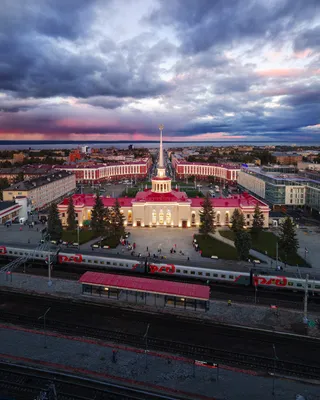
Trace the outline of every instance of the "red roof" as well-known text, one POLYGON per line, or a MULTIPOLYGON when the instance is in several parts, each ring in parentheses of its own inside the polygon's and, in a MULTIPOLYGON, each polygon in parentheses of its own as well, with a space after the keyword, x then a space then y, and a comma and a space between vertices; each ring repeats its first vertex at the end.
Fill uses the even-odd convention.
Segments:
POLYGON ((155 279, 142 278, 133 276, 129 276, 109 274, 88 271, 80 277, 79 282, 86 284, 110 287, 114 288, 125 289, 142 292, 156 293, 166 295, 171 295, 195 299, 205 300, 209 300, 210 290, 208 286, 175 282, 155 279))
POLYGON ((185 192, 181 192, 177 190, 173 189, 171 192, 167 193, 160 193, 152 192, 152 190, 148 189, 147 189, 142 192, 137 193, 134 201, 137 202, 185 202, 189 201, 188 197, 185 192))
MULTIPOLYGON (((254 208, 258 204, 261 208, 265 207, 270 208, 265 203, 254 197, 246 193, 245 194, 232 196, 229 198, 211 198, 211 202, 214 208, 228 207, 233 208, 241 207, 242 208, 249 207, 254 208)), ((203 203, 204 199, 202 198, 191 198, 191 207, 201 207, 203 203)))
MULTIPOLYGON (((95 203, 95 195, 93 194, 76 194, 72 196, 75 208, 76 207, 83 207, 87 206, 89 207, 93 207, 95 203)), ((121 207, 131 207, 132 205, 132 198, 124 197, 126 198, 118 198, 119 203, 121 207)), ((102 197, 100 197, 105 207, 110 207, 114 206, 116 198, 109 198, 101 196, 102 197)), ((68 206, 69 202, 69 198, 65 198, 59 205, 60 206, 68 206)))

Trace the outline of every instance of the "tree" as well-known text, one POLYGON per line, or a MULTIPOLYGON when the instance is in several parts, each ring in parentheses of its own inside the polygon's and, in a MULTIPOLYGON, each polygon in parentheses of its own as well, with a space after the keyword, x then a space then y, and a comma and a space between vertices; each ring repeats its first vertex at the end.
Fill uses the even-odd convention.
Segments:
POLYGON ((232 227, 230 228, 236 233, 244 230, 245 221, 243 213, 237 208, 236 208, 233 213, 232 217, 231 218, 232 227))
POLYGON ((8 188, 10 186, 9 182, 7 178, 0 178, 0 200, 3 200, 3 195, 2 190, 8 188))
POLYGON ((249 233, 245 231, 241 230, 243 231, 238 231, 236 232, 235 241, 235 246, 237 250, 239 258, 242 260, 247 260, 249 256, 249 250, 250 252, 252 242, 251 241, 251 237, 249 233))
POLYGON ((102 236, 105 232, 105 211, 103 203, 100 196, 97 192, 94 206, 92 210, 91 219, 91 225, 93 232, 98 236, 102 236))
POLYGON ((77 226, 76 215, 73 200, 72 196, 70 196, 68 205, 67 214, 67 222, 68 228, 70 231, 74 231, 76 228, 77 226))
POLYGON ((253 216, 252 231, 253 234, 257 234, 258 235, 262 230, 264 226, 264 217, 263 213, 260 208, 258 204, 256 204, 253 216))
POLYGON ((19 172, 15 178, 14 178, 13 182, 15 183, 22 182, 24 180, 24 176, 23 172, 19 172))
POLYGON ((62 227, 62 223, 59 217, 59 213, 57 205, 58 204, 52 203, 49 209, 48 222, 48 232, 50 235, 51 240, 60 240, 62 236, 62 231, 63 231, 62 227))
POLYGON ((199 233, 206 235, 210 233, 214 233, 215 231, 215 224, 214 226, 215 218, 215 212, 210 198, 210 194, 208 192, 206 196, 202 205, 202 208, 199 213, 200 215, 200 220, 199 233))
POLYGON ((120 237, 125 235, 125 231, 124 222, 125 218, 121 212, 120 204, 118 200, 119 199, 116 199, 113 208, 112 206, 111 219, 111 223, 114 234, 120 238, 120 237))
POLYGON ((295 230, 294 225, 290 217, 287 217, 281 225, 280 228, 279 246, 285 255, 287 261, 288 254, 289 255, 293 254, 292 255, 296 253, 299 246, 298 239, 297 239, 295 230))

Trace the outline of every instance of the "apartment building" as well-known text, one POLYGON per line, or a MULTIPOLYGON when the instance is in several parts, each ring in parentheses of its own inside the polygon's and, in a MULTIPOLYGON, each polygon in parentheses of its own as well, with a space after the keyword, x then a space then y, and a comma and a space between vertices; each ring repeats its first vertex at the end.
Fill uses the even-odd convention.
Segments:
POLYGON ((270 172, 270 168, 246 167, 243 166, 238 175, 238 185, 249 192, 258 196, 263 199, 265 199, 267 203, 273 206, 306 206, 316 210, 320 211, 320 180, 312 179, 309 176, 296 173, 289 173, 270 172))
POLYGON ((132 178, 139 180, 147 177, 152 164, 152 158, 147 158, 140 161, 136 161, 116 164, 106 164, 80 163, 76 165, 65 165, 57 166, 57 169, 71 172, 75 174, 77 183, 98 183, 104 181, 108 181, 132 178))
POLYGON ((12 185, 3 191, 3 201, 12 201, 21 196, 25 196, 28 200, 28 203, 32 211, 46 208, 52 203, 60 200, 74 192, 76 188, 76 184, 75 175, 70 172, 65 171, 61 171, 30 180, 26 180, 12 185))
POLYGON ((275 152, 271 154, 273 155, 271 156, 275 157, 275 161, 280 164, 288 165, 293 164, 297 164, 297 163, 302 161, 303 157, 301 154, 296 153, 276 152, 275 152))
POLYGON ((178 179, 184 179, 188 177, 194 176, 198 179, 206 179, 209 177, 214 177, 219 179, 222 181, 226 181, 231 183, 237 181, 238 172, 240 171, 240 165, 224 164, 207 163, 191 162, 187 162, 182 156, 178 154, 174 154, 172 157, 172 166, 175 170, 177 180, 178 179))

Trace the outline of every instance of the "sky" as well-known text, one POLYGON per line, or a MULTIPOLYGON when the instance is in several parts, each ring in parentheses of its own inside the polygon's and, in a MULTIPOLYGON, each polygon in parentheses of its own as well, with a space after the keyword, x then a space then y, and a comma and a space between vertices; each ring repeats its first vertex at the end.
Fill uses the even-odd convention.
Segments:
POLYGON ((320 141, 320 0, 0 0, 0 140, 120 140, 157 140, 159 136, 158 124, 164 124, 164 139, 175 141, 293 141, 320 141))

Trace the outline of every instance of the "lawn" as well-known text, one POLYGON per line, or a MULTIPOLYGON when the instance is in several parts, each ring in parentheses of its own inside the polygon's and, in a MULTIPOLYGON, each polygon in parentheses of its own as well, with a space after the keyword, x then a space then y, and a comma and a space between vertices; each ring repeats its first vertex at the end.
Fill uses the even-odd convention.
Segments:
MULTIPOLYGON (((78 234, 77 230, 73 231, 70 231, 64 230, 62 234, 62 240, 71 243, 78 242, 78 234)), ((94 239, 95 235, 94 235, 93 231, 89 230, 80 230, 79 236, 80 242, 80 244, 82 244, 94 239)))
POLYGON ((199 197, 203 198, 204 196, 204 194, 195 189, 183 189, 183 190, 187 195, 190 198, 194 198, 199 197))
MULTIPOLYGON (((252 235, 252 248, 264 254, 267 250, 267 255, 275 259, 276 259, 276 245, 278 237, 271 232, 262 231, 259 236, 252 235)), ((304 259, 297 254, 288 257, 287 264, 294 265, 305 265, 306 263, 304 259)), ((220 230, 219 232, 221 236, 234 241, 235 235, 233 231, 229 230, 220 230)), ((281 261, 285 261, 285 255, 279 250, 279 258, 281 261)))
MULTIPOLYGON (((106 238, 101 241, 101 247, 102 246, 109 246, 111 248, 115 248, 119 245, 120 241, 120 240, 119 236, 111 236, 107 238, 106 238)), ((96 242, 99 243, 100 243, 100 242, 96 242)))
POLYGON ((209 257, 209 258, 213 255, 217 256, 220 259, 237 260, 238 258, 237 252, 235 248, 224 243, 210 236, 199 235, 195 235, 194 239, 196 239, 199 246, 202 251, 202 256, 205 257, 209 257))

